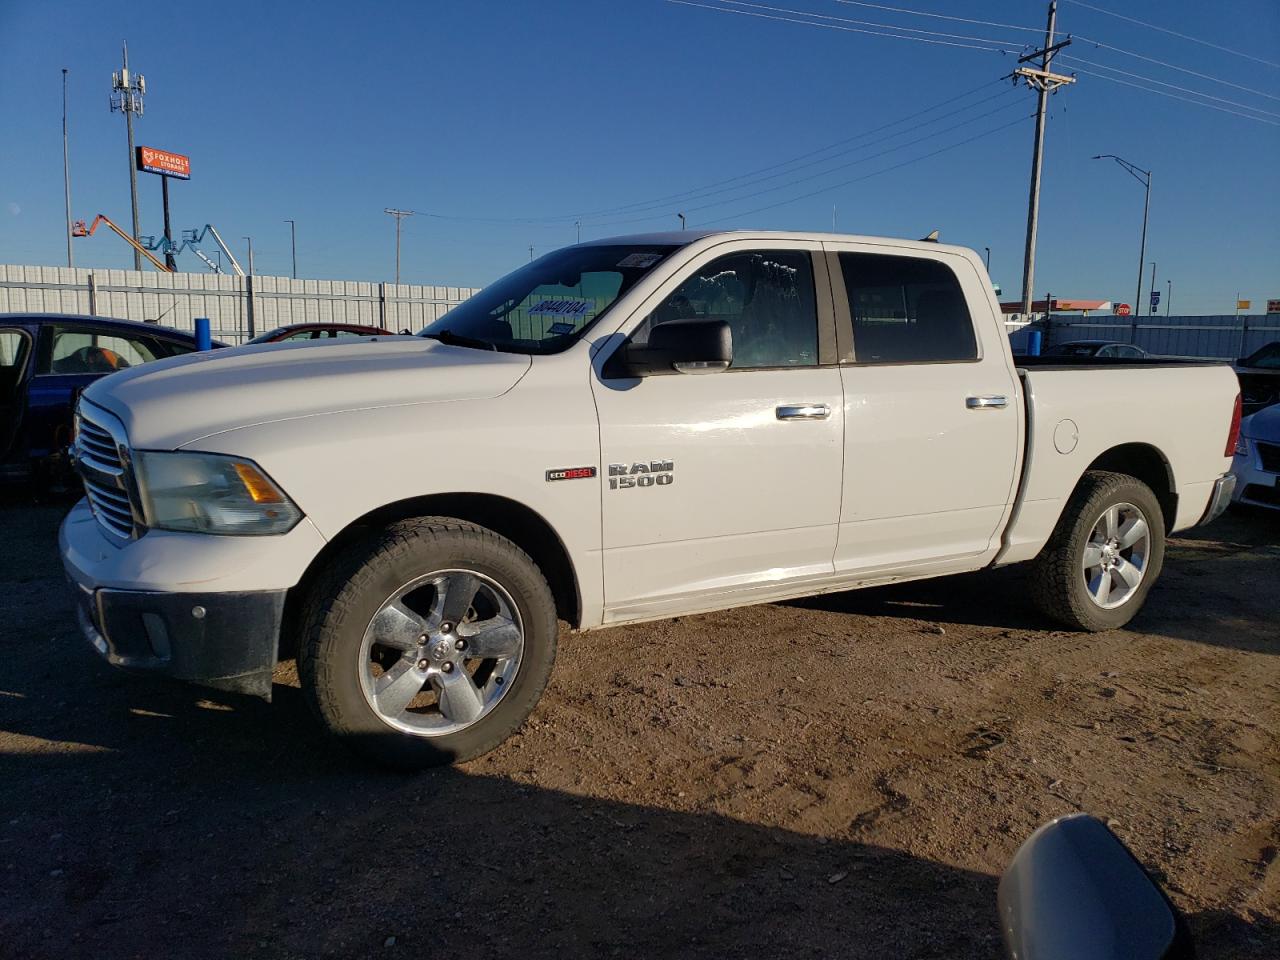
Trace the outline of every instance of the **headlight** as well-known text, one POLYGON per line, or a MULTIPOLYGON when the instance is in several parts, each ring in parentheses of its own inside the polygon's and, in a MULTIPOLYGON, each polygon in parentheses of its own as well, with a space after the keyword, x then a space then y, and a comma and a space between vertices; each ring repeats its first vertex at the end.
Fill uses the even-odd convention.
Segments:
POLYGON ((1242 434, 1237 437, 1234 453, 1234 456, 1249 457, 1249 439, 1242 434))
POLYGON ((301 519, 301 512, 261 469, 248 460, 212 454, 179 452, 137 452, 134 461, 147 527, 155 529, 237 535, 266 535, 287 532, 301 519))

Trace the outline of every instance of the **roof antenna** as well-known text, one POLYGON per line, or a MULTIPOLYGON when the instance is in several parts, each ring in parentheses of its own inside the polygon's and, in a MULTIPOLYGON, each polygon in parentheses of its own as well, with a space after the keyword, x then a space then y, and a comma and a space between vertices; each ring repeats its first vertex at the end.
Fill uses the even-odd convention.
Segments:
POLYGON ((923 238, 920 238, 922 242, 939 242, 939 230, 935 229, 923 238))

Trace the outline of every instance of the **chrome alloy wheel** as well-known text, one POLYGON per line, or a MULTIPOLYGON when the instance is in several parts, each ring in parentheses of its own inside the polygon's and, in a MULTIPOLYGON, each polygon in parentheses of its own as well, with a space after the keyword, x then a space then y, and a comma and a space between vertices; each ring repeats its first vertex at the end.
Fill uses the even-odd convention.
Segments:
POLYGON ((459 568, 432 572, 405 585, 383 603, 365 631, 360 650, 361 687, 367 702, 383 722, 410 735, 431 737, 452 734, 469 727, 492 710, 511 687, 519 669, 524 647, 524 632, 517 605, 502 585, 479 573, 459 568))
POLYGON ((1150 532, 1145 516, 1139 508, 1128 502, 1108 506, 1092 527, 1083 552, 1082 569, 1087 591, 1092 601, 1102 609, 1113 609, 1127 602, 1139 587, 1145 574, 1150 547, 1150 532))

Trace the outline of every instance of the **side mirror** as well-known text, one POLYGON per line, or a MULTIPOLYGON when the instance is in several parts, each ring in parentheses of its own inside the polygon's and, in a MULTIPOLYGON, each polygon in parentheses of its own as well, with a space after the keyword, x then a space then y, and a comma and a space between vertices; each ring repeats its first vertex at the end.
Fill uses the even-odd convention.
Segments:
POLYGON ((608 360, 603 373, 606 378, 644 377, 676 373, 701 374, 721 372, 729 367, 732 361, 732 333, 727 321, 706 319, 681 319, 652 326, 647 344, 626 343, 608 360))
POLYGON ((1121 841, 1102 823, 1086 813, 1063 817, 1042 826, 1023 843, 999 883, 998 909, 1007 955, 1018 960, 1189 960, 1195 955, 1184 924, 1171 903, 1121 841))

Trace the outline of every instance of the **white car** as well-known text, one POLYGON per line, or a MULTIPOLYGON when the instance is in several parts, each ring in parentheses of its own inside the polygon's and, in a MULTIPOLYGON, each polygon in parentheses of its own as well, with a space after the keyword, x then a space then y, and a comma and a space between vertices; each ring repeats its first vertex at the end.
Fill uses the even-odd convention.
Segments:
POLYGON ((1236 444, 1232 470, 1238 479, 1232 501, 1243 505, 1280 510, 1280 403, 1265 408, 1243 419, 1239 438, 1236 444))
POLYGON ((1230 367, 1210 364, 1119 366, 1027 358, 1015 366, 991 283, 974 251, 927 242, 799 233, 689 231, 581 243, 522 266, 430 325, 421 335, 250 346, 147 365, 101 380, 82 395, 74 452, 89 495, 64 520, 60 545, 86 636, 111 663, 268 696, 276 660, 296 654, 304 692, 327 727, 354 746, 386 762, 409 767, 478 756, 511 735, 537 703, 553 667, 558 619, 584 630, 1032 560, 1034 598, 1049 617, 1076 630, 1116 629, 1137 613, 1162 568, 1165 534, 1214 518, 1230 500, 1240 396, 1230 367))

